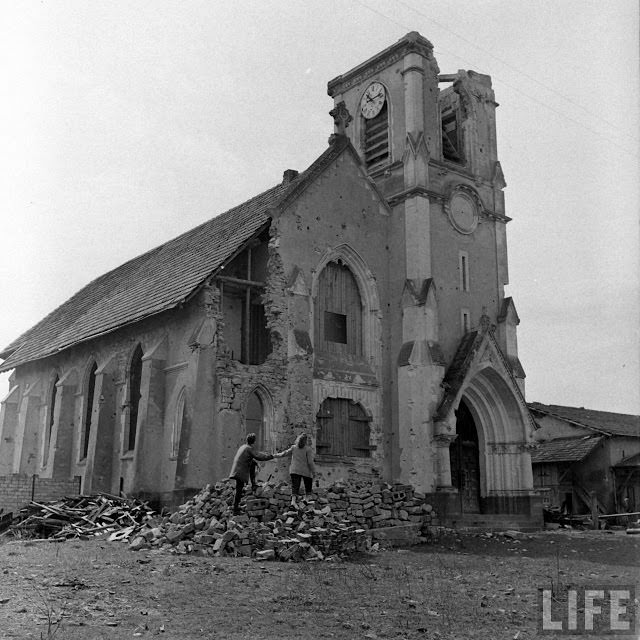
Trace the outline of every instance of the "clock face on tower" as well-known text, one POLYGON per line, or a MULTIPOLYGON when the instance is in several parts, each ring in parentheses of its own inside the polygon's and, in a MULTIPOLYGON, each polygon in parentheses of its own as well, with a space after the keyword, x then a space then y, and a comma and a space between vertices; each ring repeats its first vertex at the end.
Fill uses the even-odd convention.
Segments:
POLYGON ((361 100, 361 112, 364 118, 371 119, 378 115, 384 105, 386 94, 384 86, 378 82, 373 82, 365 91, 361 100))

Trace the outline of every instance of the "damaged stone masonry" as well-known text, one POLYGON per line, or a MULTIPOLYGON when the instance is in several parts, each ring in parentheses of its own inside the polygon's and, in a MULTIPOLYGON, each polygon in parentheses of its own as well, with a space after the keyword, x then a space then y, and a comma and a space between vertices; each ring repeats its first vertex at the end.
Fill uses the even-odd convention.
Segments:
POLYGON ((413 543, 430 539, 439 532, 438 519, 431 506, 425 502, 424 496, 403 485, 347 485, 337 482, 308 499, 301 498, 291 503, 291 488, 287 483, 269 484, 245 499, 242 515, 232 515, 233 488, 224 482, 206 487, 172 514, 161 519, 153 518, 135 532, 126 532, 132 550, 155 548, 177 553, 194 553, 211 556, 228 555, 253 556, 259 559, 298 560, 320 560, 346 556, 354 552, 371 550, 377 544, 413 543))
MULTIPOLYGON (((496 100, 488 76, 469 71, 441 75, 429 40, 414 32, 328 83, 335 126, 326 149, 305 171, 285 170, 281 183, 98 278, 1 351, 0 370, 13 371, 0 414, 0 476, 77 481, 83 494, 102 492, 140 497, 156 506, 176 507, 227 476, 237 447, 254 431, 260 451, 284 450, 301 433, 309 434, 317 468, 313 489, 366 482, 413 486, 445 521, 507 516, 532 523, 541 517, 540 498, 534 493, 530 451, 535 424, 525 402, 524 371, 516 353, 518 316, 513 299, 504 295, 508 277, 503 173, 496 153, 496 100)), ((260 481, 274 483, 288 480, 287 459, 264 463, 260 481)))

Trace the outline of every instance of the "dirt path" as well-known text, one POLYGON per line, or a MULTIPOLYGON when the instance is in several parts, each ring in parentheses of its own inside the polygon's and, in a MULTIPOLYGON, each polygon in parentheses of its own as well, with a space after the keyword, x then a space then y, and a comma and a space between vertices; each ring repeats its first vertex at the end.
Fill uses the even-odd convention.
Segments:
POLYGON ((568 533, 547 532, 517 540, 502 537, 444 536, 438 543, 363 555, 348 562, 299 563, 258 562, 244 558, 209 558, 153 552, 131 552, 126 545, 96 539, 86 541, 0 543, 0 638, 79 640, 163 637, 167 639, 266 639, 364 638, 449 639, 476 638, 522 640, 536 637, 537 588, 552 584, 638 584, 639 578, 640 538, 600 532, 568 533))

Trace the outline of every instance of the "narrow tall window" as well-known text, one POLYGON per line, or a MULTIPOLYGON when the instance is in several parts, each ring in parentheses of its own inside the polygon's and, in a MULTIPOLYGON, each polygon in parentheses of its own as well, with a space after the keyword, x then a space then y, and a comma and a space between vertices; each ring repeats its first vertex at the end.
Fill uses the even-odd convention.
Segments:
POLYGON ((180 441, 183 423, 185 415, 186 401, 186 393, 184 387, 180 392, 176 405, 176 409, 174 415, 174 419, 172 427, 171 442, 171 458, 177 458, 179 454, 180 441))
POLYGON ((329 398, 324 401, 316 417, 318 430, 316 446, 319 453, 343 456, 370 457, 372 448, 369 443, 370 435, 370 419, 359 404, 343 398, 329 398))
POLYGON ((461 311, 461 321, 463 332, 464 333, 465 333, 469 332, 470 328, 470 314, 468 310, 464 309, 462 310, 461 311))
POLYGON ((129 376, 129 415, 127 441, 127 451, 131 451, 135 449, 137 430, 137 423, 138 417, 141 385, 142 365, 142 358, 143 354, 141 346, 138 344, 131 361, 129 376))
POLYGON ((88 454, 89 442, 92 424, 93 408, 96 381, 97 363, 94 362, 91 369, 87 380, 86 393, 85 399, 86 403, 84 421, 84 426, 82 434, 81 449, 81 459, 85 459, 88 454))
POLYGON ((49 401, 48 416, 45 434, 45 438, 43 452, 43 466, 47 465, 52 434, 55 421, 55 414, 58 388, 59 376, 56 375, 51 388, 49 401))
POLYGON ((460 290, 465 292, 469 292, 469 260, 467 252, 460 252, 459 259, 460 281, 460 290))
POLYGON ((315 341, 316 347, 320 352, 342 354, 363 355, 362 321, 363 307, 357 283, 350 269, 339 260, 327 264, 319 276, 315 312, 315 341))

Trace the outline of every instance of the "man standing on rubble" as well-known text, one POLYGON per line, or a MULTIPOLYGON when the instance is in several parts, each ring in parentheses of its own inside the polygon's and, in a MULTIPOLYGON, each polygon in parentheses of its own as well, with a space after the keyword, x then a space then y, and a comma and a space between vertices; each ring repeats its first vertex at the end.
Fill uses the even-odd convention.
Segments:
POLYGON ((251 472, 256 460, 265 461, 273 459, 273 454, 262 452, 255 450, 253 446, 256 440, 256 433, 249 433, 246 438, 246 443, 239 447, 234 458, 231 471, 229 475, 229 479, 234 479, 236 482, 235 497, 233 510, 235 515, 241 511, 239 507, 243 492, 244 486, 251 478, 251 472))

